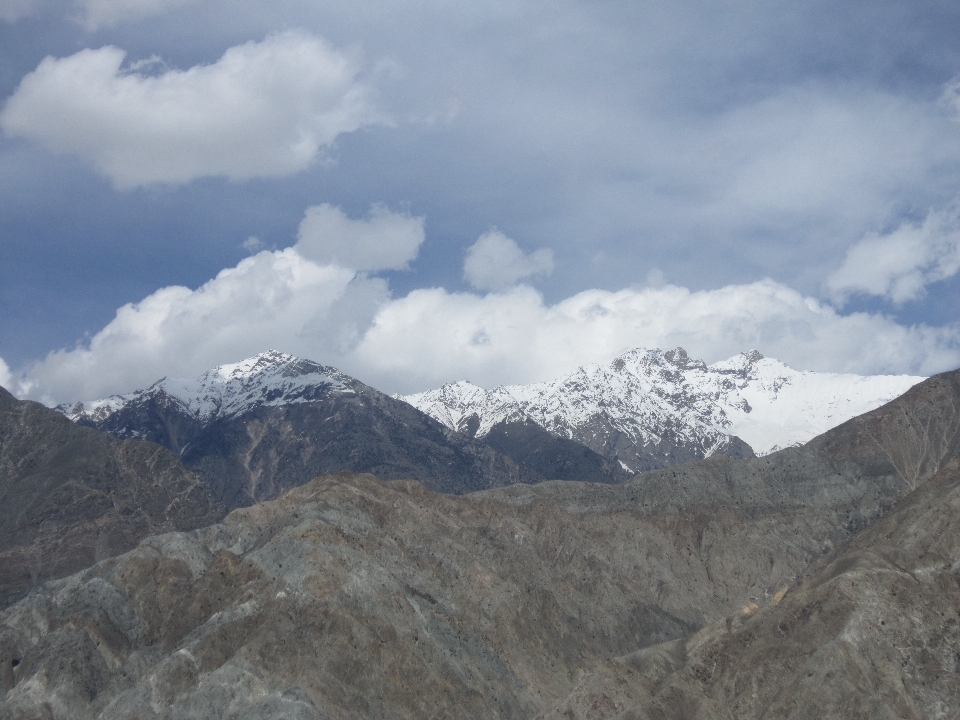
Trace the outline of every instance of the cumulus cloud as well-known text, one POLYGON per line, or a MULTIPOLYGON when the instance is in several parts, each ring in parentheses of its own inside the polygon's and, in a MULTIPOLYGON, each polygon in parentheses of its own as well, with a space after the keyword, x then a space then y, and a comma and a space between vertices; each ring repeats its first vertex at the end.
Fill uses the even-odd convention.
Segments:
POLYGON ((137 20, 162 14, 177 7, 195 2, 198 0, 80 0, 79 5, 82 11, 81 22, 91 31, 103 27, 110 27, 124 21, 137 20))
POLYGON ((355 57, 329 47, 322 39, 302 31, 287 31, 228 49, 216 63, 151 75, 140 65, 124 69, 125 52, 113 46, 84 50, 63 59, 46 57, 34 71, 26 75, 0 114, 0 126, 10 136, 27 138, 50 150, 84 156, 121 189, 154 183, 184 183, 203 176, 223 176, 233 180, 289 175, 307 168, 339 135, 382 120, 374 108, 371 89, 359 80, 360 67, 355 57))
POLYGON ((468 250, 464 264, 464 278, 474 287, 481 290, 501 290, 514 285, 519 281, 527 277, 550 274, 553 269, 553 252, 548 249, 540 249, 526 255, 515 242, 495 229, 481 236, 468 250))
POLYGON ((292 248, 250 256, 197 289, 165 287, 139 302, 121 307, 113 321, 82 346, 57 352, 18 373, 16 394, 51 403, 93 398, 146 386, 164 375, 194 375, 217 364, 239 360, 271 347, 335 366, 386 392, 414 392, 464 377, 485 386, 550 379, 583 363, 603 363, 629 347, 684 347, 694 356, 712 362, 754 347, 799 369, 866 373, 932 373, 960 365, 960 327, 904 326, 881 314, 855 313, 844 315, 773 280, 697 292, 671 285, 617 291, 588 290, 551 305, 529 285, 486 294, 448 292, 441 288, 416 290, 401 298, 391 298, 386 282, 332 265, 319 265, 292 248))
POLYGON ((842 265, 827 278, 826 286, 833 298, 841 303, 854 294, 880 296, 898 304, 923 297, 928 285, 955 275, 960 269, 960 220, 955 213, 931 212, 922 224, 904 224, 892 232, 884 235, 872 234, 865 237, 850 248, 842 265))
POLYGON ((122 306, 112 321, 80 348, 55 352, 28 369, 19 384, 19 394, 50 402, 94 397, 144 386, 165 375, 192 375, 227 360, 247 357, 272 347, 312 357, 338 358, 355 344, 359 333, 369 326, 375 311, 389 296, 383 280, 357 277, 353 271, 333 266, 319 266, 290 248, 280 251, 264 251, 225 270, 196 290, 180 286, 164 287, 138 303, 122 306))
POLYGON ((355 220, 347 217, 341 209, 325 203, 308 208, 299 227, 296 249, 302 256, 321 264, 331 264, 360 271, 403 270, 417 255, 424 238, 424 218, 392 212, 382 205, 373 205, 367 219, 355 220))
POLYGON ((799 369, 867 373, 932 373, 960 365, 960 328, 905 327, 882 315, 862 313, 844 315, 771 279, 696 293, 673 285, 617 291, 587 290, 551 306, 535 290, 523 286, 485 296, 434 289, 418 290, 383 306, 355 352, 355 367, 362 368, 370 379, 412 391, 462 377, 489 387, 502 383, 537 381, 554 377, 580 364, 605 362, 629 347, 685 347, 694 356, 713 362, 754 347, 799 369))

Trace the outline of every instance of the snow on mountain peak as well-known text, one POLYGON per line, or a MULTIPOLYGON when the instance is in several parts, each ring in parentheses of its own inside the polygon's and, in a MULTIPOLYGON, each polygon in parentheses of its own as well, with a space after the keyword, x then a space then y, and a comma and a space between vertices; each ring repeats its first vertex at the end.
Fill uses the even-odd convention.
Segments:
MULTIPOLYGON (((709 367, 718 372, 738 375, 746 377, 758 362, 766 359, 758 350, 750 350, 739 354, 726 360, 715 363, 709 367)), ((776 363, 780 361, 772 360, 776 363)))
POLYGON ((646 450, 682 445, 706 456, 723 448, 735 435, 761 455, 805 442, 850 418, 875 408, 899 395, 924 378, 908 376, 863 376, 798 371, 753 349, 710 366, 689 356, 682 347, 667 351, 639 348, 625 352, 606 365, 586 365, 550 382, 500 387, 490 392, 469 383, 451 383, 438 389, 401 398, 449 427, 483 436, 499 421, 524 419, 535 422, 550 432, 582 442, 610 457, 617 442, 623 453, 623 438, 629 438, 634 447, 646 450))
POLYGON ((255 407, 311 402, 331 393, 353 393, 352 379, 335 369, 273 350, 269 350, 239 362, 218 366, 195 378, 164 378, 145 389, 104 399, 60 406, 56 408, 75 421, 84 417, 100 422, 122 408, 152 400, 176 404, 185 412, 204 422, 241 414, 255 407))
MULTIPOLYGON (((717 452, 741 456, 746 451, 738 437, 760 455, 805 442, 850 418, 873 409, 899 395, 924 378, 907 376, 864 376, 798 371, 753 349, 709 366, 680 348, 669 350, 638 348, 624 352, 607 364, 582 366, 555 380, 525 385, 500 386, 490 391, 464 380, 414 395, 398 396, 450 428, 483 438, 499 422, 533 422, 556 435, 577 441, 633 470, 712 455, 717 452)), ((165 378, 138 392, 56 408, 69 417, 102 422, 120 410, 171 404, 202 422, 240 415, 256 407, 306 403, 336 394, 353 394, 360 384, 337 370, 272 349, 239 362, 218 366, 195 378, 165 378)))

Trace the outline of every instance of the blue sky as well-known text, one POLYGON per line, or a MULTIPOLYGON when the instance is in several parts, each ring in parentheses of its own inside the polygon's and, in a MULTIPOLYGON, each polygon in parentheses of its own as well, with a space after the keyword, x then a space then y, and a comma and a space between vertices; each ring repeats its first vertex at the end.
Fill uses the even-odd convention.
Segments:
POLYGON ((946 2, 817 3, 679 2, 434 3, 207 0, 0 0, 0 383, 22 396, 57 402, 131 390, 165 375, 191 374, 273 347, 334 365, 384 390, 411 392, 463 377, 486 385, 547 379, 584 362, 604 362, 628 347, 682 346, 710 363, 751 347, 805 370, 927 374, 960 366, 960 6, 946 2))

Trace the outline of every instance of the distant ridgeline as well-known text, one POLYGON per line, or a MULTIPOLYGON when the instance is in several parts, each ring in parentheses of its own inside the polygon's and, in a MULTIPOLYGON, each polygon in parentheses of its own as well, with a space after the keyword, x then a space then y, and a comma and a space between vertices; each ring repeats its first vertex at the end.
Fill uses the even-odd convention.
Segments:
POLYGON ((708 367, 680 350, 632 350, 603 366, 582 367, 555 381, 486 391, 463 381, 412 396, 391 398, 335 369, 274 351, 209 371, 195 379, 163 379, 148 388, 124 395, 57 407, 71 419, 119 437, 148 439, 174 451, 187 466, 208 478, 218 497, 230 508, 273 497, 318 475, 342 470, 369 472, 385 479, 414 478, 439 491, 461 493, 518 482, 535 482, 547 479, 622 482, 638 472, 718 455, 749 457, 800 444, 844 421, 896 397, 922 378, 905 376, 858 376, 795 371, 754 351, 708 367))

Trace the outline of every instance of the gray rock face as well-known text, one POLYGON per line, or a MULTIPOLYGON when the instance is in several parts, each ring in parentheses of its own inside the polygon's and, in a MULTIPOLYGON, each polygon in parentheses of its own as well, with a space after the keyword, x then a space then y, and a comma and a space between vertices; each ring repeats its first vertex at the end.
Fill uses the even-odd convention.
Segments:
POLYGON ((617 461, 609 459, 578 442, 551 434, 535 423, 528 421, 507 422, 503 421, 493 426, 482 439, 483 443, 521 464, 530 468, 546 479, 557 480, 578 480, 598 482, 616 483, 628 481, 634 474, 624 469, 617 461))
POLYGON ((194 528, 217 521, 226 513, 210 494, 204 482, 180 463, 168 450, 143 440, 120 441, 96 430, 77 426, 58 413, 34 402, 19 401, 0 387, 0 608, 43 581, 71 574, 101 559, 132 549, 144 536, 172 530, 194 528))
POLYGON ((486 498, 437 496, 412 483, 380 483, 364 476, 316 481, 275 501, 235 512, 221 525, 193 533, 162 536, 145 541, 137 550, 31 595, 4 615, 0 651, 13 662, 0 717, 29 717, 50 707, 52 718, 246 717, 294 702, 302 717, 532 717, 576 691, 578 681, 608 658, 685 635, 798 572, 806 558, 784 556, 783 545, 803 542, 808 521, 773 513, 757 518, 743 538, 744 515, 690 517, 677 513, 645 517, 627 510, 570 514, 547 502, 514 507, 486 498), (781 557, 768 565, 770 547, 781 557))
POLYGON ((145 540, 136 550, 36 592, 2 615, 2 653, 18 661, 0 704, 0 717, 28 717, 48 703, 54 717, 242 717, 260 703, 282 703, 285 694, 303 693, 302 712, 324 717, 530 717, 564 698, 585 673, 609 657, 682 636, 738 606, 742 597, 800 570, 803 558, 767 563, 771 538, 801 539, 775 516, 758 519, 751 537, 733 544, 742 515, 693 519, 678 513, 644 517, 624 502, 603 512, 572 514, 547 501, 514 506, 488 497, 437 495, 412 482, 383 483, 368 476, 342 476, 313 481, 277 500, 233 512, 220 526, 145 540), (725 586, 713 588, 708 578, 726 567, 725 586))
POLYGON ((811 568, 802 581, 682 640, 646 649, 609 661, 583 680, 566 701, 541 717, 558 720, 597 718, 729 719, 778 718, 801 720, 809 718, 951 718, 960 716, 960 466, 955 460, 929 482, 899 503, 891 513, 856 537, 843 551, 811 568))
POLYGON ((0 615, 0 667, 4 668, 0 718, 238 718, 287 712, 305 717, 663 717, 919 717, 949 717, 954 708, 955 630, 958 556, 956 455, 960 447, 960 372, 934 377, 885 407, 854 420, 802 447, 751 461, 722 458, 651 472, 622 485, 568 482, 502 487, 464 496, 438 495, 413 482, 384 483, 366 475, 319 478, 270 502, 235 511, 219 526, 150 538, 131 552, 41 588, 0 615), (777 705, 780 696, 801 702, 815 682, 823 689, 805 705, 777 705), (880 621, 897 616, 888 641, 880 621))

